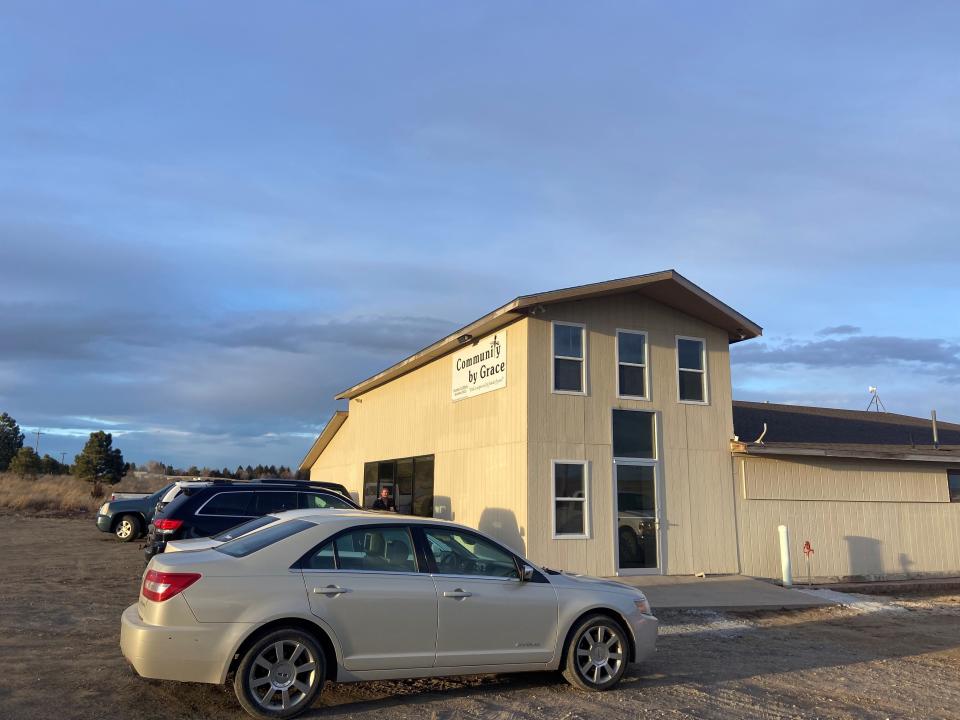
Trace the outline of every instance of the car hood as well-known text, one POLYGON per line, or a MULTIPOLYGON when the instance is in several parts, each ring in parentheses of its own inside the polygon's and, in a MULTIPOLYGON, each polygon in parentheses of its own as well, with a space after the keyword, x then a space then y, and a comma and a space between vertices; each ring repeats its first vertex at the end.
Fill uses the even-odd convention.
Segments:
POLYGON ((605 579, 565 572, 555 575, 549 575, 550 582, 557 588, 585 588, 625 594, 633 596, 644 596, 642 592, 637 588, 612 580, 605 579))

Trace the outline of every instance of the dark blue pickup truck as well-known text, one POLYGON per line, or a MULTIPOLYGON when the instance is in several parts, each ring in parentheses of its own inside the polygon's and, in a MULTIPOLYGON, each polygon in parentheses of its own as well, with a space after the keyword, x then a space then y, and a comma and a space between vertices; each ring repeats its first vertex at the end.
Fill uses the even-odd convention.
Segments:
POLYGON ((147 529, 153 517, 157 504, 167 491, 173 487, 172 483, 150 495, 140 498, 115 500, 106 502, 99 508, 96 518, 97 528, 102 531, 112 533, 122 542, 130 542, 146 534, 147 529))

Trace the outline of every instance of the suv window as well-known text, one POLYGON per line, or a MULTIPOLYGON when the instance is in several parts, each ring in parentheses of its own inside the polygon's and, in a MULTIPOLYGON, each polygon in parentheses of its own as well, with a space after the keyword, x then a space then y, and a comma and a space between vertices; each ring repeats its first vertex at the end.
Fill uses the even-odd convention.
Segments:
POLYGON ((248 511, 253 494, 252 492, 221 492, 216 494, 199 509, 197 514, 223 516, 249 516, 253 513, 248 511))
POLYGON ((341 570, 359 570, 389 572, 417 572, 417 566, 412 539, 408 530, 404 527, 380 527, 359 528, 346 532, 335 539, 336 556, 341 570))
POLYGON ((288 537, 314 526, 314 524, 303 520, 290 520, 285 522, 281 522, 257 532, 244 535, 215 548, 216 551, 235 557, 245 557, 288 537))
POLYGON ((310 509, 323 509, 327 508, 348 509, 353 509, 353 505, 345 500, 331 493, 303 493, 303 508, 310 509))
POLYGON ((514 557, 493 544, 471 533, 434 528, 425 528, 424 532, 439 573, 444 574, 481 576, 503 578, 519 578, 514 557))
POLYGON ((250 514, 259 515, 280 512, 287 510, 297 509, 298 505, 298 494, 294 491, 257 491, 254 496, 253 512, 250 514))

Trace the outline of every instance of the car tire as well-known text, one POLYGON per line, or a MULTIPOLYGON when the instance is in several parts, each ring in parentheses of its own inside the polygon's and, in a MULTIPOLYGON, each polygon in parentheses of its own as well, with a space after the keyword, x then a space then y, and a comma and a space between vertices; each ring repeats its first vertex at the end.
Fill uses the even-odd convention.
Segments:
POLYGON ((245 711, 253 717, 262 719, 291 718, 309 710, 322 691, 326 674, 326 662, 322 647, 312 635, 293 627, 274 631, 256 641, 246 650, 235 672, 234 689, 238 700, 245 711))
POLYGON ((130 514, 125 514, 119 518, 114 528, 114 533, 118 540, 122 542, 131 542, 137 538, 142 534, 142 522, 138 516, 130 514))
POLYGON ((594 614, 581 619, 573 628, 566 654, 563 675, 569 683, 580 690, 589 691, 603 691, 611 689, 620 682, 626 670, 629 659, 629 641, 627 633, 622 624, 609 616, 600 614, 594 614))

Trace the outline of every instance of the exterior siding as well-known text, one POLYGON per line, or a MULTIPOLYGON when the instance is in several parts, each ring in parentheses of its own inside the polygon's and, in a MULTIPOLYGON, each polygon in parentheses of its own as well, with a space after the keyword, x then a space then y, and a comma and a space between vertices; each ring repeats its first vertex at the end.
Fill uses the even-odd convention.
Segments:
POLYGON ((434 454, 435 515, 481 529, 521 552, 526 552, 526 468, 527 322, 524 318, 507 327, 507 387, 455 402, 451 400, 451 355, 446 355, 350 401, 348 418, 311 469, 311 479, 342 482, 357 499, 362 499, 364 462, 434 454))
POLYGON ((733 457, 737 485, 736 492, 742 568, 745 574, 762 577, 780 577, 777 525, 786 524, 791 534, 791 558, 796 576, 803 577, 807 564, 801 550, 805 539, 816 549, 811 564, 812 576, 825 578, 896 577, 926 574, 955 574, 960 568, 960 503, 949 503, 945 468, 924 463, 791 459, 733 457))
POLYGON ((739 572, 729 445, 733 430, 728 338, 726 332, 634 293, 551 305, 529 322, 527 475, 529 480, 528 544, 531 560, 554 567, 597 575, 613 575, 616 571, 612 438, 612 409, 617 408, 656 411, 658 419, 661 461, 660 488, 662 571, 671 574, 739 572), (553 459, 589 460, 590 468, 591 533, 589 539, 552 539, 551 474, 553 459), (551 393, 551 322, 555 320, 586 324, 587 394, 583 396, 551 393), (647 331, 650 401, 616 398, 616 329, 647 331), (709 396, 708 406, 678 403, 676 335, 706 338, 709 396))

